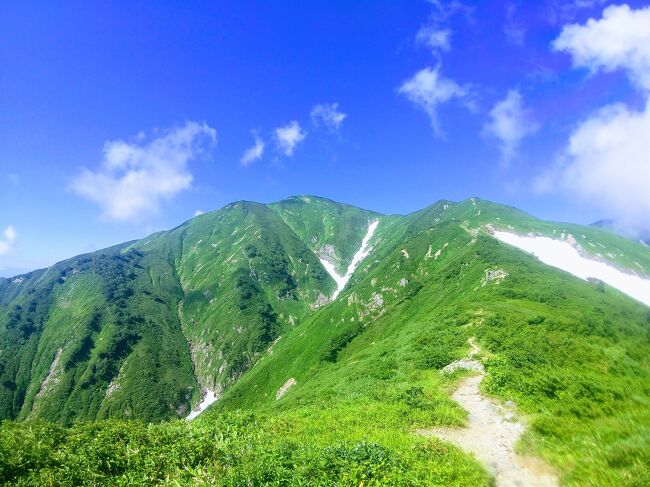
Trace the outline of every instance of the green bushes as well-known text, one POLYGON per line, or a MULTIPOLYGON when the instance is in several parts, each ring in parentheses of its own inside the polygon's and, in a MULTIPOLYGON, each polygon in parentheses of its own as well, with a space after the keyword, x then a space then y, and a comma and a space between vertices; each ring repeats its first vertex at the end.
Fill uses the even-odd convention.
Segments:
POLYGON ((336 362, 338 358, 339 353, 356 337, 363 331, 363 326, 359 323, 357 323, 348 329, 330 339, 321 356, 321 360, 325 362, 336 362))
POLYGON ((315 485, 319 486, 400 485, 488 485, 487 476, 471 462, 458 455, 456 451, 415 441, 390 446, 372 440, 319 440, 319 436, 306 437, 299 421, 257 417, 250 414, 234 413, 192 423, 174 422, 155 425, 132 421, 114 420, 77 424, 68 429, 46 423, 18 424, 7 422, 0 424, 0 482, 19 485, 58 486, 96 485, 186 485, 191 483, 225 486, 254 485, 315 485))
POLYGON ((424 393, 424 388, 421 386, 413 386, 408 388, 399 396, 399 400, 411 408, 418 409, 427 409, 426 399, 424 393))
POLYGON ((443 318, 441 322, 429 324, 425 327, 425 331, 421 333, 413 343, 414 364, 421 369, 439 369, 445 366, 461 356, 466 345, 467 335, 463 329, 458 327, 454 321, 446 320, 443 318))

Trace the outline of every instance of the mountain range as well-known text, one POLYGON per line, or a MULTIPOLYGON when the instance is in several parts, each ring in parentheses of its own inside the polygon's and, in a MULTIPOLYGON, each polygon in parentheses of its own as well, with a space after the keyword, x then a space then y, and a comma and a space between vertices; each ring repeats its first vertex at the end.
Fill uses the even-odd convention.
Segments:
MULTIPOLYGON (((515 407, 526 427, 520 443, 526 452, 544 459, 562 482, 573 485, 641 485, 650 479, 650 255, 646 247, 600 228, 542 221, 514 208, 471 197, 461 202, 440 201, 409 215, 386 215, 313 196, 295 196, 269 205, 240 201, 194 218, 174 229, 60 262, 49 268, 0 280, 0 417, 14 425, 1 442, 17 441, 24 424, 51 424, 74 429, 88 420, 109 429, 111 421, 136 420, 155 424, 199 415, 196 424, 215 425, 243 411, 260 415, 260 431, 273 431, 274 438, 291 433, 295 449, 306 443, 337 449, 335 440, 364 441, 369 437, 387 451, 412 452, 385 471, 401 471, 399 465, 429 465, 429 470, 406 485, 439 481, 451 486, 490 483, 489 474, 460 450, 441 450, 424 460, 411 449, 425 441, 414 430, 463 425, 467 414, 448 396, 468 372, 451 365, 465 360, 472 343, 485 375, 480 391, 515 407), (335 438, 311 423, 344 429, 335 438), (444 457, 450 470, 429 464, 436 455, 444 457)), ((171 469, 158 480, 187 474, 171 469)), ((58 466, 39 466, 55 478, 58 466)), ((182 428, 210 428, 184 422, 182 428)), ((114 481, 122 473, 101 473, 114 481)))

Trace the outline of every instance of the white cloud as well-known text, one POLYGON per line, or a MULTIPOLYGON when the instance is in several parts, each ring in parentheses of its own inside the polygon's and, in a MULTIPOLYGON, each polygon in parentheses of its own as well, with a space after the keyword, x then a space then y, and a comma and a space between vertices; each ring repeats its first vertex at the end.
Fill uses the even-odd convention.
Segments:
POLYGON ((626 5, 606 8, 600 20, 590 20, 584 25, 567 25, 553 44, 556 49, 570 52, 576 66, 589 68, 592 72, 623 69, 646 96, 646 105, 640 112, 620 104, 608 105, 595 112, 574 130, 558 164, 537 181, 538 188, 549 190, 559 187, 565 191, 603 209, 608 217, 614 218, 630 229, 650 229, 650 192, 647 187, 650 180, 650 7, 633 11, 626 5))
POLYGON ((448 28, 441 28, 436 25, 423 25, 418 31, 416 35, 416 42, 429 48, 434 54, 440 51, 449 51, 451 46, 450 42, 451 32, 448 28))
POLYGON ((71 184, 73 191, 100 206, 106 218, 123 221, 136 219, 144 215, 157 212, 162 200, 171 198, 180 192, 190 187, 193 177, 188 167, 189 162, 208 150, 216 140, 216 131, 204 123, 188 122, 183 126, 165 131, 163 135, 146 144, 142 144, 142 137, 138 135, 138 143, 130 144, 121 140, 107 142, 103 149, 104 157, 100 167, 95 171, 84 168, 71 184))
POLYGON ((447 26, 451 18, 460 14, 471 20, 473 9, 456 0, 449 1, 431 0, 429 2, 432 6, 432 10, 429 16, 427 23, 421 26, 416 35, 415 43, 425 46, 431 50, 432 54, 437 55, 444 51, 449 51, 451 48, 451 38, 452 32, 447 26))
POLYGON ((426 112, 430 119, 432 127, 437 135, 441 134, 437 116, 438 106, 455 98, 464 98, 467 94, 467 89, 459 85, 453 81, 445 78, 440 75, 440 65, 434 68, 428 67, 421 70, 412 77, 404 82, 399 88, 398 92, 406 97, 417 106, 426 112))
POLYGON ((338 110, 339 104, 336 102, 333 103, 323 104, 318 104, 313 107, 310 114, 312 122, 315 126, 319 126, 322 122, 331 132, 336 132, 340 127, 347 116, 348 115, 338 110))
POLYGON ((194 213, 194 215, 192 216, 196 217, 201 215, 205 212, 199 209, 197 209, 194 213))
POLYGON ((516 90, 510 90, 504 99, 495 104, 489 114, 489 120, 483 128, 484 135, 497 139, 501 152, 501 164, 507 166, 512 161, 523 138, 534 133, 538 129, 538 125, 531 121, 523 107, 521 94, 516 90))
POLYGON ((244 166, 248 166, 256 160, 260 159, 264 153, 265 145, 264 141, 260 138, 256 131, 251 131, 254 139, 254 145, 245 150, 239 162, 244 166))
POLYGON ((17 234, 13 226, 10 225, 4 230, 2 239, 0 237, 0 256, 6 255, 13 250, 13 245, 17 237, 17 234))
POLYGON ((594 72, 601 70, 610 71, 624 69, 635 83, 645 90, 650 90, 650 7, 634 10, 626 5, 606 7, 603 12, 603 16, 601 20, 589 19, 585 25, 573 24, 564 27, 559 37, 552 44, 556 50, 568 52, 573 58, 574 66, 587 68, 594 72))
POLYGON ((298 122, 294 120, 285 126, 281 127, 275 129, 275 141, 278 149, 288 157, 292 157, 296 146, 305 139, 306 135, 302 130, 298 122))
POLYGON ((559 188, 588 203, 599 207, 606 212, 604 216, 616 218, 622 226, 631 230, 650 229, 650 192, 648 186, 650 179, 650 101, 643 112, 634 112, 619 104, 604 107, 584 122, 573 132, 565 149, 561 163, 542 177, 537 183, 539 189, 548 190, 559 188))

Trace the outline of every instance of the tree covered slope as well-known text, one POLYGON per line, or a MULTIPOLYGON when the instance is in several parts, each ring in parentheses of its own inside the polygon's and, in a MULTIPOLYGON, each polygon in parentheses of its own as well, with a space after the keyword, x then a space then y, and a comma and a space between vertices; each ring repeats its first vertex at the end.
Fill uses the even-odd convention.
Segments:
MULTIPOLYGON (((304 195, 268 205, 240 201, 139 241, 71 259, 43 271, 0 282, 0 412, 5 419, 32 420, 43 418, 66 424, 82 419, 127 418, 154 421, 185 417, 206 388, 219 392, 220 400, 194 423, 140 427, 138 423, 97 422, 93 427, 109 436, 122 427, 124 444, 153 444, 194 452, 190 457, 176 456, 160 471, 144 466, 158 446, 135 457, 140 464, 124 464, 113 472, 88 461, 86 475, 107 483, 127 483, 132 472, 145 471, 152 483, 167 479, 234 485, 247 479, 258 485, 288 479, 297 485, 358 485, 362 479, 389 484, 489 485, 485 469, 455 447, 414 434, 417 429, 463 425, 466 413, 448 397, 465 372, 441 373, 442 368, 467 355, 470 337, 480 346, 486 372, 483 393, 514 403, 528 425, 519 448, 546 460, 566 485, 646 485, 650 480, 650 308, 602 282, 577 278, 493 237, 495 231, 551 237, 573 246, 586 256, 646 279, 650 273, 650 254, 646 248, 600 229, 540 221, 516 209, 476 199, 459 202, 441 201, 410 215, 383 215, 304 195), (380 222, 370 241, 371 249, 337 299, 328 302, 336 286, 318 259, 327 256, 342 273, 357 251, 371 221, 380 222), (220 441, 197 444, 202 434, 220 441)), ((52 439, 43 454, 32 450, 23 459, 34 474, 14 473, 28 483, 55 482, 73 459, 92 455, 76 438, 89 433, 82 424, 65 431, 51 425, 40 433, 52 439)), ((7 422, 0 436, 0 449, 11 464, 11 444, 31 444, 33 431, 7 422)))
POLYGON ((5 281, 2 294, 2 321, 0 371, 2 378, 0 407, 5 418, 45 418, 66 422, 76 419, 92 419, 116 415, 152 419, 170 416, 170 406, 190 402, 185 392, 195 384, 187 345, 184 340, 173 303, 180 299, 182 291, 174 277, 174 269, 163 255, 119 247, 75 258, 29 276, 5 281))

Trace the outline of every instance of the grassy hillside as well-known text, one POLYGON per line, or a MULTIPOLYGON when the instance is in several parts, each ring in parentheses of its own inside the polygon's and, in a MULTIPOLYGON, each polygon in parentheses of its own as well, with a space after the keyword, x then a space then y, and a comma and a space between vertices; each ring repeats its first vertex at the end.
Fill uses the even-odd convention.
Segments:
POLYGON ((647 352, 650 346, 650 310, 613 290, 575 279, 485 235, 472 236, 455 222, 456 216, 434 222, 438 215, 433 211, 431 228, 419 230, 425 216, 420 212, 387 258, 369 260, 359 269, 358 283, 331 305, 318 311, 298 330, 282 339, 264 359, 223 397, 215 409, 224 410, 257 408, 279 414, 293 414, 297 410, 342 410, 341 414, 363 417, 371 407, 398 407, 416 389, 426 415, 410 423, 410 428, 452 424, 462 421, 462 414, 444 397, 445 379, 433 371, 466 354, 466 339, 473 335, 488 353, 486 392, 514 402, 529 416, 531 426, 524 447, 546 456, 567 474, 566 481, 598 484, 600 478, 610 485, 650 479, 645 461, 650 453, 650 363, 647 352), (487 270, 501 269, 509 275, 501 283, 485 282, 487 270), (280 401, 275 399, 277 389, 291 377, 297 382, 280 401))
POLYGON ((91 255, 88 269, 74 259, 27 277, 22 283, 0 282, 3 380, 3 413, 5 418, 28 419, 22 423, 4 422, 0 428, 0 480, 28 485, 129 484, 146 483, 233 485, 491 485, 483 466, 454 446, 415 434, 416 429, 463 425, 467 415, 448 395, 467 372, 441 373, 441 368, 466 355, 470 336, 481 346, 486 373, 482 392, 504 401, 513 401, 528 425, 519 449, 546 458, 566 485, 649 485, 650 479, 650 309, 612 288, 573 277, 491 237, 489 227, 581 240, 586 254, 589 241, 602 250, 590 255, 623 267, 650 269, 650 256, 642 246, 597 229, 542 222, 518 210, 475 199, 455 203, 443 201, 407 216, 383 216, 313 197, 296 197, 270 206, 238 202, 141 241, 91 255), (334 285, 314 254, 330 244, 344 262, 356 251, 371 218, 381 221, 372 242, 373 250, 358 268, 346 289, 334 302, 316 307, 320 294, 330 295, 334 285), (196 421, 153 424, 116 419, 77 424, 69 428, 35 421, 41 417, 63 422, 112 416, 150 420, 182 416, 178 406, 197 403, 202 385, 223 392, 219 401, 196 421), (76 343, 87 343, 85 354, 74 354, 76 343))
POLYGON ((331 292, 335 283, 320 264, 317 258, 278 216, 268 208, 256 203, 238 202, 218 211, 202 215, 171 232, 137 244, 143 250, 167 245, 170 238, 177 238, 180 246, 172 254, 178 278, 183 291, 183 297, 178 309, 185 335, 191 347, 196 374, 200 382, 211 389, 222 390, 238 379, 273 342, 286 331, 297 326, 322 294, 331 292))

